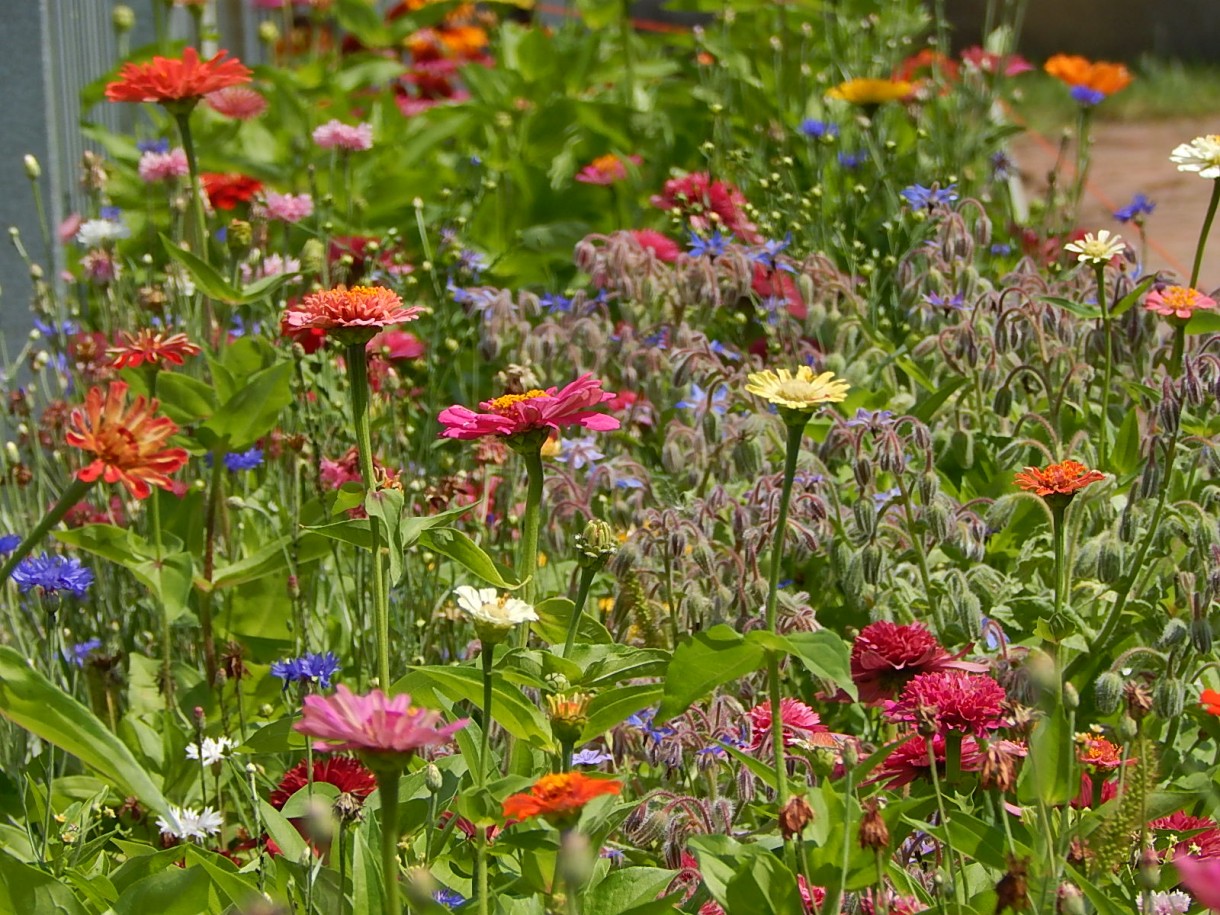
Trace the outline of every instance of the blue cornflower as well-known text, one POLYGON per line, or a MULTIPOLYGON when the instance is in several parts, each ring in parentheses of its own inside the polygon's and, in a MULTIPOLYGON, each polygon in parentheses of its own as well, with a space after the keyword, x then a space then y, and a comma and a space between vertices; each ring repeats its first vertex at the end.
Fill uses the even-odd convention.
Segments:
MULTIPOLYGON (((676 407, 680 409, 689 409, 701 412, 708 407, 708 391, 697 384, 692 383, 690 395, 677 403, 676 407)), ((727 411, 729 391, 726 385, 722 384, 716 388, 711 397, 710 406, 711 412, 722 415, 727 411)))
POLYGON ((64 658, 69 661, 75 666, 79 668, 83 668, 85 662, 90 654, 102 646, 102 641, 96 637, 76 644, 68 648, 63 649, 64 658))
POLYGON ((250 334, 258 335, 261 331, 261 324, 257 321, 252 321, 247 325, 246 320, 239 314, 234 314, 231 319, 232 326, 229 332, 230 336, 237 337, 241 337, 250 334))
POLYGON ((21 536, 14 534, 0 536, 0 555, 6 555, 12 552, 20 544, 22 540, 21 536))
POLYGON ((323 688, 330 688, 332 684, 332 677, 340 668, 339 660, 334 653, 329 651, 325 653, 307 653, 299 657, 275 662, 271 665, 271 674, 283 680, 285 690, 290 682, 317 682, 323 688))
POLYGON ((964 309, 964 297, 960 294, 956 294, 949 298, 946 298, 936 293, 928 293, 923 298, 925 303, 932 306, 956 309, 964 309))
POLYGON ((262 449, 256 447, 240 453, 226 453, 223 459, 226 468, 231 472, 245 471, 252 470, 262 465, 264 456, 262 449))
POLYGON ((717 340, 711 340, 709 343, 709 350, 713 353, 721 357, 730 361, 738 361, 742 358, 739 353, 732 350, 717 340))
POLYGON ((792 234, 789 230, 783 240, 767 240, 757 249, 751 252, 747 256, 750 261, 761 265, 771 271, 778 269, 796 273, 795 269, 789 264, 777 264, 776 259, 778 255, 788 248, 792 241, 792 234))
POLYGON ((168 139, 161 138, 159 139, 137 141, 136 146, 141 153, 153 153, 164 154, 169 152, 170 146, 168 139))
POLYGON ((998 181, 1007 181, 1017 173, 1016 168, 1011 158, 1006 153, 1002 152, 993 153, 989 160, 992 168, 992 177, 998 181))
POLYGON ((643 489, 645 484, 636 477, 623 477, 614 482, 615 488, 624 489, 643 489))
POLYGON ((70 336, 78 332, 80 326, 75 322, 70 320, 66 320, 59 325, 42 321, 36 317, 32 320, 34 328, 44 335, 50 337, 63 336, 65 337, 70 336))
POLYGON ((22 594, 28 593, 38 587, 48 594, 69 591, 78 598, 83 598, 94 579, 94 574, 76 558, 53 555, 44 552, 38 557, 30 556, 22 560, 13 572, 12 577, 22 594))
POLYGON ((841 167, 847 170, 854 170, 867 161, 868 156, 866 152, 853 153, 841 152, 837 156, 837 161, 841 167))
POLYGON ((460 252, 458 257, 457 266, 472 275, 473 279, 477 282, 481 274, 487 267, 487 262, 483 255, 473 249, 463 248, 460 252))
POLYGON ((434 891, 433 896, 434 900, 444 906, 451 909, 457 908, 465 903, 466 899, 455 891, 445 888, 441 888, 434 891))
POLYGON ((1013 250, 1011 245, 1004 243, 997 243, 990 246, 989 251, 992 255, 999 256, 1007 256, 1011 254, 1013 250))
POLYGON ((120 221, 122 217, 122 212, 120 208, 116 206, 102 206, 99 211, 100 218, 110 221, 120 221))
POLYGON ((660 742, 665 738, 675 733, 673 729, 665 726, 655 726, 654 721, 656 709, 646 709, 631 716, 626 720, 626 724, 630 725, 644 732, 656 742, 660 742))
POLYGON ((706 256, 714 258, 726 254, 727 246, 733 239, 732 233, 726 236, 717 228, 707 240, 693 232, 689 232, 689 252, 691 256, 698 257, 706 256))
POLYGON ((854 417, 845 421, 845 425, 849 427, 871 427, 888 425, 892 421, 894 414, 889 410, 870 411, 863 408, 858 408, 854 417))
POLYGON ((610 761, 613 757, 609 754, 593 748, 586 748, 573 754, 571 760, 571 765, 598 765, 610 761))
POLYGON ((900 196, 904 198, 913 209, 932 209, 938 206, 947 206, 958 199, 956 184, 950 184, 944 188, 928 188, 915 184, 900 191, 900 196))
POLYGON ((1083 85, 1072 86, 1069 96, 1083 107, 1088 108, 1096 105, 1103 101, 1106 97, 1105 93, 1083 85))
POLYGON ((554 313, 558 312, 565 313, 570 312, 572 307, 572 299, 559 294, 546 293, 539 297, 539 302, 540 306, 549 312, 554 313))
POLYGON ((1114 218, 1122 223, 1126 223, 1143 215, 1149 215, 1155 210, 1156 204, 1142 193, 1137 193, 1129 204, 1117 210, 1113 214, 1114 218))
POLYGON ((803 119, 798 128, 799 132, 808 138, 816 140, 833 139, 839 135, 839 128, 832 123, 811 118, 803 119))

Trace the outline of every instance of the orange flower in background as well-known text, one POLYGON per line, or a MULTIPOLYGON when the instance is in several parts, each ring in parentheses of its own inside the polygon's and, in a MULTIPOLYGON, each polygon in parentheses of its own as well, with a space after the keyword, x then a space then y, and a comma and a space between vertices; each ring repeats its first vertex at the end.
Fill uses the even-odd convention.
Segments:
POLYGON ((121 482, 134 498, 143 499, 149 497, 153 484, 167 490, 173 487, 168 475, 187 463, 189 455, 185 449, 163 447, 179 429, 171 419, 155 416, 159 401, 139 396, 129 407, 126 400, 128 385, 122 382, 111 382, 105 395, 98 386, 91 388, 83 405, 72 410, 65 439, 67 443, 93 455, 94 460, 75 474, 83 482, 93 482, 102 477, 107 483, 121 482))
POLYGON ((1058 54, 1047 60, 1044 66, 1045 72, 1072 87, 1084 87, 1107 96, 1114 94, 1129 85, 1132 80, 1131 74, 1123 64, 1101 61, 1092 62, 1082 56, 1058 54))
POLYGON ((119 332, 119 345, 107 349, 107 355, 114 357, 111 368, 138 367, 145 363, 152 365, 164 362, 183 366, 185 357, 201 353, 200 347, 192 343, 186 335, 181 333, 168 335, 146 328, 135 333, 119 332))
POLYGON ((221 51, 209 60, 201 60, 195 48, 187 47, 180 59, 157 56, 147 62, 123 64, 118 79, 108 84, 105 91, 106 98, 114 102, 188 103, 193 106, 203 96, 229 87, 244 84, 251 80, 252 72, 236 59, 224 59, 227 51, 221 51))
POLYGON ((571 823, 585 805, 598 796, 619 794, 623 784, 616 780, 593 778, 577 771, 542 776, 528 792, 512 795, 503 802, 503 813, 507 819, 522 820, 540 815, 553 825, 571 823))
POLYGON ((1070 460, 1050 465, 1043 469, 1028 467, 1014 475, 1018 487, 1049 500, 1056 497, 1072 497, 1079 490, 1092 483, 1104 480, 1106 476, 1097 470, 1092 470, 1080 462, 1070 460))
POLYGON ((1212 689, 1203 689, 1200 699, 1204 711, 1208 714, 1215 716, 1220 716, 1220 692, 1212 689))
POLYGON ((924 48, 914 55, 907 57, 894 72, 893 81, 913 83, 919 78, 931 78, 938 70, 946 82, 958 79, 959 67, 956 61, 931 48, 924 48))

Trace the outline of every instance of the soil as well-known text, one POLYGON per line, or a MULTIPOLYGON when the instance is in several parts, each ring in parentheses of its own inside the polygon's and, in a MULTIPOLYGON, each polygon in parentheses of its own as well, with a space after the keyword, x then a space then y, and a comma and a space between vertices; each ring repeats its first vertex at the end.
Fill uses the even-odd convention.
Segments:
MULTIPOLYGON (((1144 193, 1157 207, 1147 219, 1146 228, 1149 244, 1147 269, 1175 272, 1184 284, 1189 277, 1190 268, 1212 189, 1212 182, 1193 173, 1179 172, 1168 156, 1177 145, 1217 130, 1215 122, 1189 119, 1136 123, 1096 123, 1093 128, 1093 155, 1079 225, 1090 232, 1105 228, 1116 231, 1133 244, 1139 240, 1136 227, 1121 225, 1113 216, 1113 211, 1128 204, 1136 193, 1144 193)), ((1012 152, 1031 196, 1043 193, 1059 153, 1059 139, 1030 132, 1017 137, 1012 152)), ((1205 255, 1198 287, 1209 292, 1220 286, 1220 226, 1215 227, 1205 255)), ((1062 167, 1061 186, 1071 179, 1075 151, 1069 149, 1062 167)))

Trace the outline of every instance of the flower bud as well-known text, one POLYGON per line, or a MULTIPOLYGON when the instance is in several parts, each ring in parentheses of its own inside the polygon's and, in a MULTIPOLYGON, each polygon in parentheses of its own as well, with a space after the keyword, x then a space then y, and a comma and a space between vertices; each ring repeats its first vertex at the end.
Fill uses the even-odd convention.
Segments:
POLYGON ((853 516, 856 526, 861 538, 867 540, 872 538, 876 531, 877 517, 877 511, 870 499, 862 498, 855 502, 852 508, 853 516))
POLYGON ((1118 711, 1123 697, 1123 681, 1119 674, 1112 670, 1106 670, 1100 674, 1094 684, 1094 700, 1098 711, 1103 715, 1109 715, 1118 711))
POLYGON ((128 32, 134 27, 136 20, 135 12, 131 7, 125 4, 117 4, 112 11, 112 25, 116 32, 121 34, 128 32))
POLYGON ((1079 694, 1075 686, 1070 682, 1065 682, 1063 685, 1062 699, 1064 708, 1069 712, 1077 710, 1080 704, 1079 694))
POLYGON ((249 222, 233 218, 228 225, 225 238, 225 245, 231 253, 239 257, 244 256, 250 249, 252 242, 252 228, 249 222))
POLYGON ((860 554, 862 575, 865 581, 871 585, 878 584, 882 558, 882 552, 879 546, 873 543, 869 543, 863 547, 860 554))
POLYGON ((833 748, 822 746, 816 746, 811 756, 811 767, 816 775, 823 777, 829 777, 834 770, 837 763, 837 757, 833 748))
POLYGON ((270 20, 266 20, 259 24, 258 31, 259 40, 268 45, 274 45, 280 40, 281 34, 279 29, 274 22, 270 20))
POLYGON ((1185 700, 1185 690, 1181 681, 1175 678, 1164 677, 1156 685, 1153 692, 1153 711, 1159 716, 1166 719, 1177 717, 1183 713, 1185 700))
POLYGON ((424 781, 426 786, 430 793, 437 794, 443 789, 443 776, 439 768, 433 763, 429 762, 425 767, 424 772, 424 781))
POLYGON ((1113 584, 1119 581, 1123 574, 1123 552, 1122 545, 1111 536, 1105 536, 1099 543, 1097 558, 1097 576, 1104 583, 1113 584))
POLYGON ((32 181, 36 180, 41 177, 41 168, 37 159, 32 154, 26 154, 23 158, 24 167, 27 177, 32 181))
POLYGON ((1065 883, 1059 887, 1058 896, 1058 912, 1062 915, 1087 915, 1088 909, 1082 891, 1073 884, 1065 883))
POLYGON ((732 451, 732 458, 735 470, 742 476, 748 478, 756 477, 762 470, 764 457, 761 445, 757 437, 741 438, 735 445, 732 451))
POLYGON ((1120 720, 1115 733, 1123 744, 1131 744, 1138 736, 1139 727, 1135 719, 1128 715, 1124 715, 1120 720))
POLYGON ((1213 635, 1211 623, 1207 615, 1203 614, 1193 618, 1190 627, 1190 639, 1193 649, 1202 655, 1210 654, 1213 646, 1213 635))
POLYGON ((1177 647, 1189 638, 1190 634, 1188 625, 1182 619, 1172 618, 1167 621, 1159 638, 1155 644, 1155 649, 1163 651, 1177 647))
POLYGON ((303 245, 300 256, 302 271, 308 274, 314 274, 321 273, 326 255, 325 249, 321 241, 315 238, 310 238, 303 245))
POLYGON ((582 532, 574 537, 577 564, 583 569, 600 570, 618 550, 619 544, 612 527, 605 521, 598 519, 590 519, 582 532))
MULTIPOLYGON (((560 743, 570 745, 576 743, 581 737, 588 720, 588 709, 591 698, 589 694, 577 692, 565 695, 555 694, 548 695, 546 699, 553 734, 560 743)), ((565 767, 569 760, 564 760, 565 767)))

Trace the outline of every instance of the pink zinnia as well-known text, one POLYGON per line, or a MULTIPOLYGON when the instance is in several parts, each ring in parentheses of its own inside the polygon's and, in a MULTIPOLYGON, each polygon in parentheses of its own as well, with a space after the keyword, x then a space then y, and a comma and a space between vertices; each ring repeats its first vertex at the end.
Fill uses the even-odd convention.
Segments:
MULTIPOLYGON (((877 774, 865 783, 884 782, 884 788, 892 791, 930 773, 929 739, 933 748, 939 772, 943 770, 946 758, 945 735, 937 734, 934 738, 913 737, 896 747, 886 758, 877 774)), ((984 755, 974 738, 967 736, 961 740, 961 771, 974 772, 981 769, 984 755)), ((1023 748, 1019 755, 1024 755, 1023 748)))
POLYGON ((659 232, 648 229, 631 230, 631 234, 639 245, 647 251, 651 251, 658 260, 667 263, 676 262, 682 251, 681 245, 659 232))
POLYGON ((176 148, 164 153, 152 151, 143 153, 138 164, 138 172, 141 179, 148 183, 171 180, 186 176, 189 172, 188 162, 185 152, 182 148, 176 148))
MULTIPOLYGON (((617 155, 608 154, 595 158, 574 177, 577 182, 599 185, 609 185, 626 178, 628 174, 625 163, 617 155)), ((632 164, 638 166, 643 161, 639 155, 633 155, 627 158, 632 164)))
POLYGON ((885 702, 885 715, 892 721, 919 724, 925 721, 933 723, 940 734, 949 731, 981 737, 1005 724, 1002 706, 1007 697, 1004 688, 988 676, 951 670, 921 674, 913 678, 905 687, 899 700, 885 702))
POLYGON ((1201 859, 1190 856, 1182 856, 1174 859, 1173 864, 1177 868, 1181 881, 1181 885, 1194 896, 1197 903, 1212 910, 1220 909, 1220 859, 1201 859))
MULTIPOLYGON (((796 699, 785 698, 780 701, 780 709, 784 747, 790 747, 798 741, 814 739, 814 735, 830 735, 829 729, 820 723, 820 716, 810 707, 796 699)), ((751 741, 748 748, 752 753, 762 750, 771 751, 771 731, 773 719, 769 700, 747 712, 751 725, 751 741)), ((833 738, 828 736, 821 739, 825 745, 833 745, 833 738)))
POLYGON ((419 316, 421 310, 418 306, 406 307, 396 293, 383 287, 357 286, 350 288, 341 285, 332 289, 314 293, 286 309, 281 318, 281 333, 295 340, 319 330, 330 336, 338 336, 342 342, 366 342, 382 327, 412 320, 419 316))
POLYGON ((370 149, 372 145, 372 124, 362 123, 358 125, 346 125, 335 118, 313 130, 312 136, 315 142, 320 148, 327 149, 339 148, 348 151, 361 151, 370 149))
POLYGON ((1188 855, 1200 860, 1220 859, 1220 828, 1213 818, 1188 815, 1180 810, 1170 815, 1152 820, 1148 825, 1151 829, 1165 830, 1173 833, 1179 838, 1172 850, 1172 860, 1177 860, 1188 855))
POLYGON ((862 701, 874 704, 891 697, 916 675, 936 670, 953 669, 980 672, 987 670, 986 665, 958 660, 960 654, 952 657, 922 623, 898 624, 879 620, 864 627, 854 641, 851 653, 851 674, 862 701))
POLYGON ((350 750, 365 754, 400 754, 409 756, 421 749, 447 744, 456 732, 466 726, 468 719, 460 719, 448 725, 442 725, 440 712, 412 708, 408 694, 387 697, 379 688, 364 696, 357 696, 341 683, 329 698, 314 693, 305 698, 301 718, 293 729, 314 739, 314 751, 331 752, 350 750))
POLYGON ((1154 290, 1147 295, 1145 302, 1146 309, 1164 317, 1174 317, 1188 320, 1196 310, 1216 309, 1217 302, 1196 289, 1182 286, 1173 285, 1154 290))
POLYGON ((295 223, 311 215, 314 207, 310 194, 303 194, 297 195, 268 192, 265 196, 265 203, 268 215, 272 218, 291 223, 295 223))
POLYGON ((205 104, 224 117, 245 121, 258 117, 266 111, 268 103, 265 97, 253 89, 243 86, 232 86, 207 94, 204 98, 205 104))
POLYGON ((653 206, 668 210, 678 209, 693 230, 699 233, 707 233, 717 228, 729 231, 754 244, 762 240, 755 227, 745 216, 744 209, 747 201, 741 191, 731 184, 712 179, 708 173, 702 172, 671 179, 664 184, 661 194, 651 197, 653 206), (719 218, 713 221, 708 214, 714 214, 719 218))
POLYGON ((473 440, 487 435, 511 436, 544 429, 558 429, 563 426, 577 425, 596 431, 610 431, 620 427, 619 419, 595 411, 591 408, 613 398, 613 393, 602 390, 601 381, 586 373, 560 390, 554 387, 544 390, 535 389, 522 394, 511 394, 480 403, 480 408, 488 412, 477 413, 457 404, 444 410, 437 416, 443 426, 442 437, 473 440))
POLYGON ((399 330, 387 330, 378 334, 370 340, 366 347, 366 351, 371 355, 376 355, 390 361, 396 361, 414 359, 423 356, 427 350, 425 344, 413 334, 399 330))

